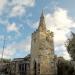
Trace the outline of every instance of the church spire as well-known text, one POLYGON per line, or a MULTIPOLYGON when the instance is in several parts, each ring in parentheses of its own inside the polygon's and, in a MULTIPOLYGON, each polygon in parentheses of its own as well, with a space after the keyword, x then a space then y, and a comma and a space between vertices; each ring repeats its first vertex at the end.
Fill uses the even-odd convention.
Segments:
POLYGON ((41 31, 46 31, 46 27, 44 15, 43 10, 40 18, 40 21, 38 29, 41 31))

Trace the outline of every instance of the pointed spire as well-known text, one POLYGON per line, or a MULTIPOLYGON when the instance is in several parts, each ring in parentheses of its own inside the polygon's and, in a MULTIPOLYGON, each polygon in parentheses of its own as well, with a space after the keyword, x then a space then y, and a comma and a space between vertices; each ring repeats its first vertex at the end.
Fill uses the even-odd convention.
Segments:
POLYGON ((42 15, 41 13, 40 21, 38 29, 41 31, 46 31, 46 27, 44 15, 43 10, 42 11, 42 15))
POLYGON ((41 15, 40 20, 43 19, 44 19, 44 14, 43 9, 41 15))

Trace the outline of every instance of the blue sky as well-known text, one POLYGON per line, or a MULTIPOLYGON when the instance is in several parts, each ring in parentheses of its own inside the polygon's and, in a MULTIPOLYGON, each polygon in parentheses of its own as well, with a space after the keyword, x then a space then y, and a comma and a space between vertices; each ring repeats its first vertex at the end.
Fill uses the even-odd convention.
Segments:
POLYGON ((53 31, 54 33, 55 52, 58 56, 62 56, 66 59, 70 59, 70 58, 67 52, 65 46, 64 48, 64 44, 69 36, 71 31, 75 32, 75 8, 74 10, 75 4, 74 5, 75 1, 75 0, 0 0, 0 58, 1 56, 3 44, 4 36, 6 36, 6 41, 4 53, 4 58, 11 58, 11 59, 20 57, 24 57, 28 54, 30 53, 31 41, 31 36, 32 32, 34 32, 38 26, 39 24, 39 19, 43 8, 44 11, 46 23, 47 29, 53 31))

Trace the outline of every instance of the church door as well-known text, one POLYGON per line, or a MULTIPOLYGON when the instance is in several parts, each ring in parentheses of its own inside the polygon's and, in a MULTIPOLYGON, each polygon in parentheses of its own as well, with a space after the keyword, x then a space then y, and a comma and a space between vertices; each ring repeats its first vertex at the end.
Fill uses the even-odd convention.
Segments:
POLYGON ((34 61, 34 75, 37 75, 37 68, 36 61, 34 61))

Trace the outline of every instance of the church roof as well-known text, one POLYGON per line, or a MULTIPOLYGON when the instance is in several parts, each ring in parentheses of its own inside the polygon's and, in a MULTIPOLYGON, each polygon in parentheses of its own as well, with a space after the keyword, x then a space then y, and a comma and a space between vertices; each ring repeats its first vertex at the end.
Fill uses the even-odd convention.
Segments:
POLYGON ((29 60, 30 58, 30 54, 29 54, 23 58, 16 58, 12 61, 16 62, 25 60, 29 60))

